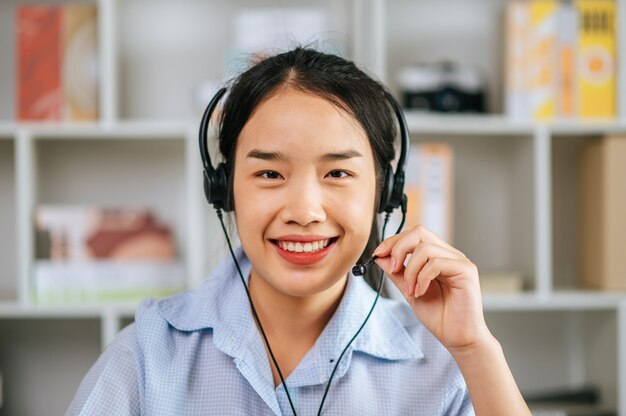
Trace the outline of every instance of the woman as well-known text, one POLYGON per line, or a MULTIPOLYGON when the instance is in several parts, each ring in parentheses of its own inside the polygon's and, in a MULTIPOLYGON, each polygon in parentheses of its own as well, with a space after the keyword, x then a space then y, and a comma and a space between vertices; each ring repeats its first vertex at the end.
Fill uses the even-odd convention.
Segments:
POLYGON ((420 225, 379 242, 376 218, 386 166, 393 160, 394 121, 383 87, 345 59, 300 47, 257 63, 233 82, 221 116, 219 139, 228 181, 227 209, 233 209, 241 245, 233 259, 226 259, 198 289, 158 301, 144 301, 137 311, 136 322, 122 331, 86 376, 67 414, 255 414, 300 414, 481 415, 530 415, 510 372, 501 348, 484 323, 477 267, 460 252, 420 225), (406 302, 382 298, 370 316, 377 295, 363 280, 349 273, 351 266, 376 254, 376 263, 405 295, 406 302))

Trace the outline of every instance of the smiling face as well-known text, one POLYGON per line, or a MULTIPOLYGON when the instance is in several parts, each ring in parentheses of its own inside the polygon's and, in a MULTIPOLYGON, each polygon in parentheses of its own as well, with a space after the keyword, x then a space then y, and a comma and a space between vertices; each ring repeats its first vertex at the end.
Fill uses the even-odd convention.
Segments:
POLYGON ((281 294, 300 297, 318 294, 338 284, 358 259, 368 240, 375 212, 376 179, 373 154, 365 132, 353 117, 324 98, 287 87, 280 90, 258 106, 240 133, 236 146, 233 190, 236 222, 241 243, 252 265, 251 279, 257 279, 281 294))

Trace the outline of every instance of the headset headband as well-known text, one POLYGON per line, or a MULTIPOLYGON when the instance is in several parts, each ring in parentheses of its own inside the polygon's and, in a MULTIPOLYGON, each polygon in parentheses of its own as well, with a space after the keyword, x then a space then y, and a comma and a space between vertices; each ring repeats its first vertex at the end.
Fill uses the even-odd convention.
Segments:
MULTIPOLYGON (((221 88, 210 101, 203 115, 199 130, 199 145, 204 171, 204 187, 207 200, 217 209, 230 210, 227 199, 227 182, 228 174, 226 166, 222 161, 215 169, 211 163, 211 161, 207 146, 208 129, 211 117, 220 100, 226 92, 226 88, 221 88)), ((379 205, 378 212, 385 212, 389 213, 402 205, 405 198, 403 194, 407 159, 407 150, 409 146, 409 135, 405 116, 400 106, 390 93, 384 91, 385 97, 392 107, 398 122, 401 139, 400 155, 395 173, 388 163, 384 178, 385 182, 381 190, 381 200, 379 205)))

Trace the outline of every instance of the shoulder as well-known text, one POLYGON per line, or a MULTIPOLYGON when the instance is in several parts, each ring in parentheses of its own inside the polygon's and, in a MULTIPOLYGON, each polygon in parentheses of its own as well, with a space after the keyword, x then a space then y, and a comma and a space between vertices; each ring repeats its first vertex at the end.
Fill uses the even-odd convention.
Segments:
POLYGON ((191 331, 213 327, 218 319, 221 302, 220 298, 229 288, 231 279, 224 275, 213 275, 199 286, 194 289, 178 293, 162 299, 146 299, 138 306, 135 316, 139 337, 143 341, 153 336, 174 330, 183 331, 191 331))
POLYGON ((139 414, 142 406, 143 362, 135 325, 131 324, 120 332, 102 354, 84 378, 66 414, 67 415, 115 414, 139 414))

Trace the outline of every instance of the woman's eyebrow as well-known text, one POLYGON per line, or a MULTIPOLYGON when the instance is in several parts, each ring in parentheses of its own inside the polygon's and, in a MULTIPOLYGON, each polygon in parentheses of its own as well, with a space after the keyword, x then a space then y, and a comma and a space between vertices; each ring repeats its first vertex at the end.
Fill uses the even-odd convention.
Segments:
MULTIPOLYGON (((362 154, 356 150, 352 149, 343 151, 327 153, 321 156, 319 160, 323 162, 333 161, 344 160, 356 157, 362 157, 362 154)), ((246 157, 272 161, 280 161, 288 159, 281 153, 273 151, 264 151, 257 149, 253 149, 247 153, 246 157)))
POLYGON ((264 151, 257 149, 253 149, 247 153, 246 158, 254 158, 264 160, 274 161, 287 159, 279 152, 270 152, 264 151))
POLYGON ((320 161, 333 161, 344 160, 349 159, 355 157, 362 157, 361 153, 355 150, 350 149, 345 151, 339 152, 327 153, 320 157, 320 161))

